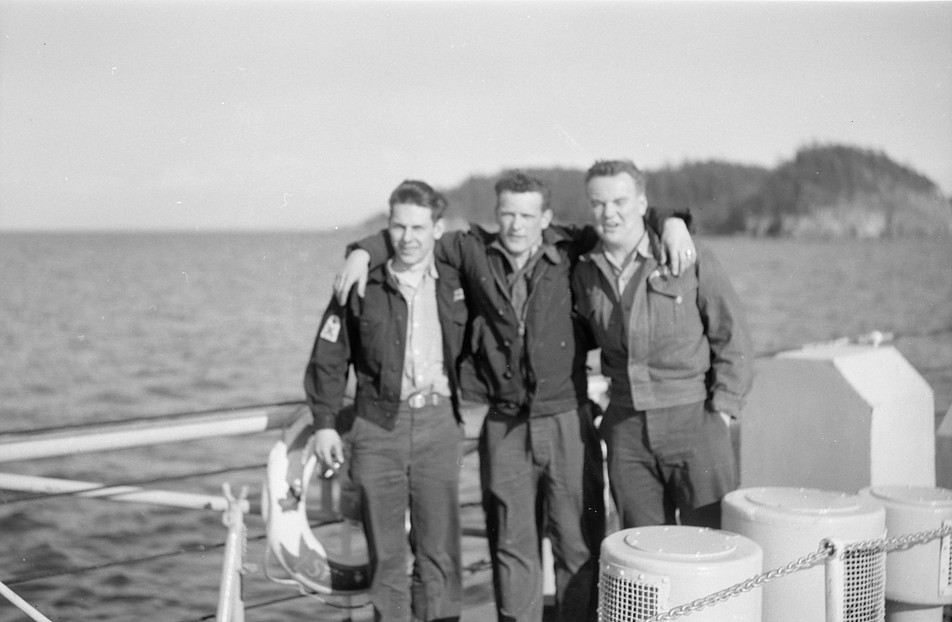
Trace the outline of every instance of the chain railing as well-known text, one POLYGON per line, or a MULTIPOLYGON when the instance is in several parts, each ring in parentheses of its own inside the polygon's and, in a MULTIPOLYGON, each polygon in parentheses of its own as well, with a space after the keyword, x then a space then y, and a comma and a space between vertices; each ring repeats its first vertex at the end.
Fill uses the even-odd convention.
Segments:
MULTIPOLYGON (((817 550, 782 567, 767 571, 714 593, 647 618, 642 622, 669 622, 718 604, 762 586, 772 581, 799 571, 810 569, 833 558, 836 554, 836 547, 832 541, 824 539, 817 550)), ((952 523, 936 529, 901 535, 896 537, 872 539, 843 544, 843 553, 853 553, 864 550, 868 550, 887 553, 894 550, 904 550, 948 536, 952 536, 952 523)))

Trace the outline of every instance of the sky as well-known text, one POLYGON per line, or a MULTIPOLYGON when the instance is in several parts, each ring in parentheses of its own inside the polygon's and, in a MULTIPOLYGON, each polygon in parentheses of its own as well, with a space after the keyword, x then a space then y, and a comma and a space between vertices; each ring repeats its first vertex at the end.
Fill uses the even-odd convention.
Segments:
POLYGON ((646 169, 710 159, 774 167, 810 144, 845 144, 878 151, 934 180, 946 195, 952 194, 952 2, 383 2, 135 0, 0 0, 0 230, 314 230, 353 225, 385 210, 388 194, 400 181, 413 177, 447 189, 474 175, 493 175, 506 168, 559 166, 587 168, 595 159, 629 157, 646 169))

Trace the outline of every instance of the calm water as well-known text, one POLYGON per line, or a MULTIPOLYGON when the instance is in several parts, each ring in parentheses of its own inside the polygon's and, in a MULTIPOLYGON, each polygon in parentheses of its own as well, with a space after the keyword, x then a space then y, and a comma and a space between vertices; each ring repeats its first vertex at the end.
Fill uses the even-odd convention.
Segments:
MULTIPOLYGON (((301 375, 335 270, 350 234, 0 234, 0 431, 301 399, 301 375)), ((729 269, 747 308, 758 353, 877 330, 897 334, 896 347, 934 388, 937 412, 944 413, 952 400, 952 243, 932 240, 870 241, 773 241, 727 238, 706 240, 729 269)), ((0 580, 56 569, 100 564, 224 540, 220 516, 90 500, 55 499, 18 504, 16 495, 0 493, 0 580)), ((55 620, 187 620, 215 612, 221 549, 14 586, 18 592, 55 620)), ((4 471, 113 482, 234 466, 263 464, 274 435, 142 449, 1 466, 4 471)), ((262 472, 258 469, 202 480, 161 484, 166 489, 219 491, 221 481, 249 485, 257 495, 262 472)), ((298 619, 316 610, 317 602, 304 600, 248 612, 248 620, 298 619)), ((253 603, 294 593, 253 579, 246 584, 246 600, 253 603)), ((0 621, 21 619, 15 609, 0 598, 0 621)), ((261 562, 261 542, 251 541, 251 561, 261 562)), ((252 538, 261 533, 260 520, 248 518, 252 538)))

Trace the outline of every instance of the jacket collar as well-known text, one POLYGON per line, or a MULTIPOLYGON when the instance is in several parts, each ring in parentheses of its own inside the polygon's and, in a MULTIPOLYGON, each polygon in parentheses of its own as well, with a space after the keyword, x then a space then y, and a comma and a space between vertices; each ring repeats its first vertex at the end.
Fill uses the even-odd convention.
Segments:
MULTIPOLYGON (((646 253, 644 247, 638 249, 638 255, 643 258, 651 271, 661 263, 661 238, 649 227, 647 231, 648 244, 646 253)), ((609 274, 611 273, 611 268, 605 255, 605 245, 600 239, 594 248, 580 257, 580 261, 589 262, 601 267, 600 269, 609 274)))
MULTIPOLYGON (((390 275, 390 265, 393 260, 389 260, 385 263, 377 266, 370 270, 368 274, 368 284, 377 284, 375 285, 388 284, 396 288, 396 284, 390 275)), ((427 267, 427 274, 433 278, 439 279, 439 272, 435 260, 427 267)))
MULTIPOLYGON (((660 237, 650 228, 646 228, 647 248, 647 254, 643 247, 637 250, 638 254, 647 259, 651 259, 660 264, 661 248, 660 237)), ((596 244, 594 248, 580 257, 581 261, 593 261, 599 258, 608 262, 604 258, 604 243, 600 240, 596 244)))

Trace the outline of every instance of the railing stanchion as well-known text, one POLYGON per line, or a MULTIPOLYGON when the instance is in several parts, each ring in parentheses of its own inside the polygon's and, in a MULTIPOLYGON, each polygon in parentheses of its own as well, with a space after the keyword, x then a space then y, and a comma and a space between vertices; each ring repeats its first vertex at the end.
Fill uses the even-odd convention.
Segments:
POLYGON ((223 515, 223 524, 228 528, 219 594, 216 622, 244 622, 244 605, 242 597, 242 572, 244 561, 245 528, 242 507, 247 497, 248 487, 243 486, 237 499, 232 493, 229 484, 225 483, 223 487, 223 493, 229 504, 223 515))

